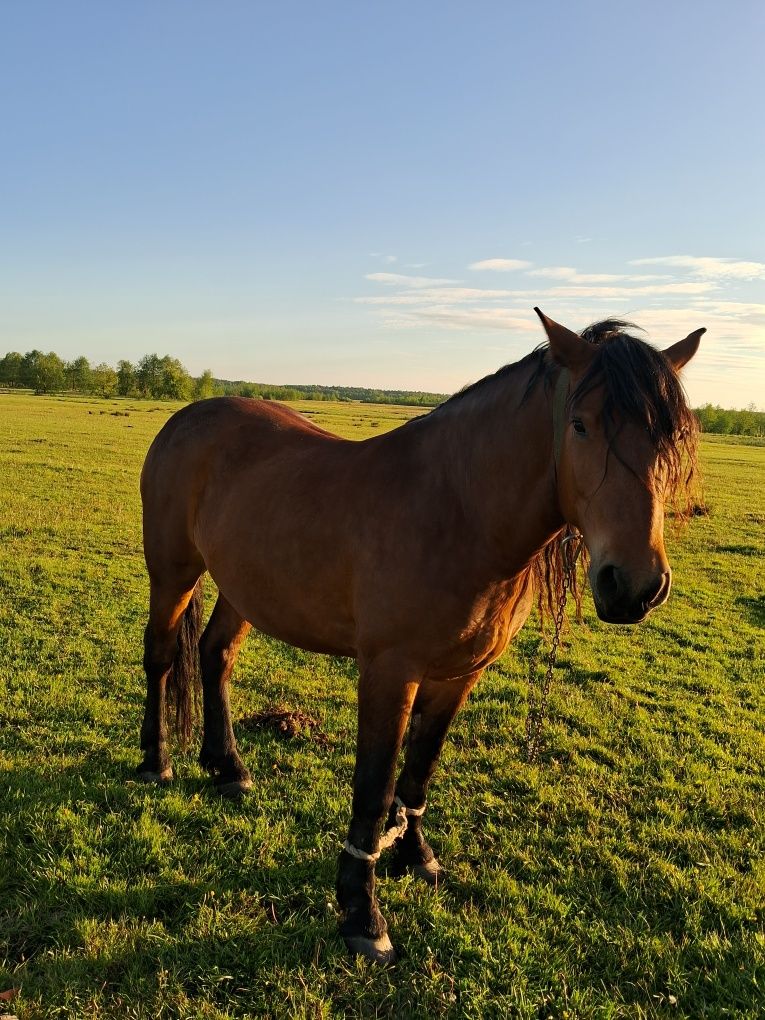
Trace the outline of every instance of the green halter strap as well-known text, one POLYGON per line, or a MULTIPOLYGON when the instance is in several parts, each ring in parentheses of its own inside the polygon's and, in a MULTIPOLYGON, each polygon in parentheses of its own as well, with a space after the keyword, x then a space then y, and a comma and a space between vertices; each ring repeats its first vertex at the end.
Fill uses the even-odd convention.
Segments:
POLYGON ((565 415, 570 379, 570 372, 564 368, 560 372, 556 384, 553 399, 553 443, 556 474, 559 466, 565 423, 565 415))

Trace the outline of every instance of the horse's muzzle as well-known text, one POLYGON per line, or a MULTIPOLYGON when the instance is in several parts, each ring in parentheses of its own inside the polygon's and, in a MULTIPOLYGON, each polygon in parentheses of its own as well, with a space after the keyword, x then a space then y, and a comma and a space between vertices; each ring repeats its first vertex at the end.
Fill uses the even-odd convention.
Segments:
POLYGON ((651 610, 665 602, 669 594, 671 583, 671 570, 657 575, 635 593, 627 572, 609 563, 598 570, 592 583, 595 605, 599 618, 605 622, 616 624, 635 624, 641 622, 651 610))

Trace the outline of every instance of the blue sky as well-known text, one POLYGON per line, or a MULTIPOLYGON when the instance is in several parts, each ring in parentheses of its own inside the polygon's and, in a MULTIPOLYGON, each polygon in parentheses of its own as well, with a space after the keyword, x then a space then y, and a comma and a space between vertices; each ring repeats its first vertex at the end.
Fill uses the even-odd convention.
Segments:
POLYGON ((541 340, 532 305, 576 329, 612 313, 635 320, 661 346, 703 324, 710 330, 686 380, 692 401, 765 406, 765 138, 763 125, 765 6, 760 2, 472 2, 207 2, 56 3, 15 0, 0 7, 0 107, 4 138, 0 168, 0 350, 40 348, 112 362, 154 351, 176 355, 195 373, 209 366, 217 376, 277 382, 314 382, 450 391, 522 355, 541 340))

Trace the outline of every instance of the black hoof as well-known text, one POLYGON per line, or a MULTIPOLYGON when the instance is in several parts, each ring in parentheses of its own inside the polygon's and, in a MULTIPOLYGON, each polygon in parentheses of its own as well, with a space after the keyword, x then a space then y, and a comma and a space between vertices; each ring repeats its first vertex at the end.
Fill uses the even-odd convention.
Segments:
POLYGON ((242 779, 220 783, 216 783, 215 788, 220 795, 227 798, 237 798, 245 796, 251 792, 253 784, 251 778, 242 779))
POLYGON ((414 876, 424 881, 432 887, 437 887, 443 883, 445 876, 444 870, 441 867, 436 859, 432 858, 429 862, 413 866, 411 870, 414 876))
POLYGON ((372 938, 361 936, 344 936, 345 944, 352 955, 362 956, 377 964, 386 965, 393 965, 398 958, 387 933, 377 938, 372 938))

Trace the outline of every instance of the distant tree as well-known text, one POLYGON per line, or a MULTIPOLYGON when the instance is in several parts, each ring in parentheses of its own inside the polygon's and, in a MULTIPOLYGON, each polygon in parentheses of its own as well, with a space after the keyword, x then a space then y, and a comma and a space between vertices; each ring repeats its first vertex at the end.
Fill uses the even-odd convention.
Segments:
POLYGON ((740 410, 726 409, 716 405, 706 404, 695 410, 702 432, 709 434, 759 436, 765 435, 765 411, 758 410, 753 402, 748 407, 740 410))
POLYGON ((135 395, 138 390, 138 381, 135 368, 130 361, 124 360, 120 360, 118 363, 116 376, 118 380, 116 386, 118 395, 127 397, 135 395))
POLYGON ((162 370, 161 360, 157 354, 144 355, 139 362, 136 371, 136 377, 139 393, 146 397, 159 397, 161 388, 162 370))
POLYGON ((53 351, 46 354, 34 349, 23 356, 21 373, 23 385, 33 388, 36 393, 49 393, 63 390, 66 383, 64 362, 53 351))
POLYGON ((0 385, 11 387, 17 387, 22 385, 22 370, 23 358, 21 354, 17 352, 9 352, 0 361, 0 385))
POLYGON ((166 399, 183 400, 191 399, 193 390, 193 382, 190 375, 180 361, 169 356, 165 356, 160 361, 160 379, 159 392, 153 395, 166 399))
POLYGON ((81 356, 73 361, 65 364, 65 378, 67 388, 80 393, 85 393, 90 392, 92 385, 92 372, 90 364, 87 358, 81 356))
POLYGON ((722 434, 735 434, 736 414, 735 410, 717 407, 715 425, 713 431, 722 434))
POLYGON ((695 413, 698 420, 701 431, 708 433, 713 431, 713 425, 716 420, 716 409, 708 403, 696 409, 695 413))
POLYGON ((111 397, 117 392, 118 380, 117 374, 113 368, 105 363, 101 363, 91 370, 91 375, 90 392, 103 397, 111 397))
POLYGON ((745 408, 738 412, 740 423, 740 434, 748 436, 762 436, 765 432, 765 412, 758 411, 756 405, 752 402, 745 408))
POLYGON ((41 351, 35 349, 25 353, 22 359, 20 375, 22 386, 29 388, 36 388, 37 376, 37 367, 39 360, 43 355, 41 351))
POLYGON ((197 400, 210 398, 215 395, 217 387, 211 371, 208 369, 203 372, 201 376, 194 380, 194 398, 197 400))

